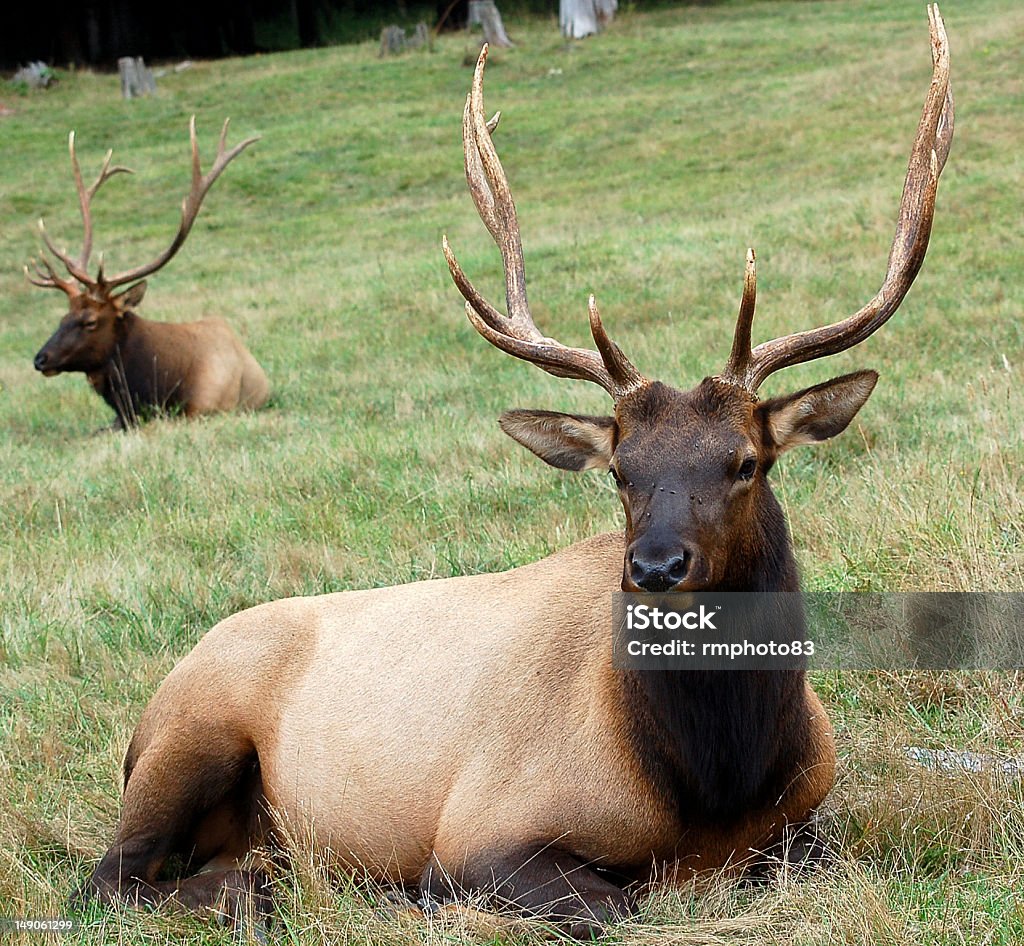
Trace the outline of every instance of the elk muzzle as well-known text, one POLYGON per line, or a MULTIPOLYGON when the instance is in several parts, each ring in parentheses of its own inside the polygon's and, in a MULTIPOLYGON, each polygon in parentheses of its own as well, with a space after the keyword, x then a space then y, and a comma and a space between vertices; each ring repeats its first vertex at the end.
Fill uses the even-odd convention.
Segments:
POLYGON ((40 350, 35 356, 33 363, 36 370, 40 372, 46 377, 50 377, 60 373, 60 368, 54 366, 54 359, 50 350, 52 339, 40 349, 40 350))
POLYGON ((697 544, 686 539, 652 536, 647 534, 630 543, 626 550, 622 586, 624 591, 642 591, 655 593, 698 589, 706 585, 710 579, 710 572, 706 558, 697 544))

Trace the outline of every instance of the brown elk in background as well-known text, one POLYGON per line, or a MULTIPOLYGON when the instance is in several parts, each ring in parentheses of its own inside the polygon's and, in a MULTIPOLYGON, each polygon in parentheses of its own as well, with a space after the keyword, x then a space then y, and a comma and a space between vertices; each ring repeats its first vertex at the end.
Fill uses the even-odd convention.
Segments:
POLYGON ((755 285, 751 253, 732 350, 724 371, 686 392, 643 377, 605 333, 593 301, 589 316, 597 350, 569 349, 540 334, 529 311, 517 217, 483 109, 483 49, 462 121, 467 179, 481 216, 503 254, 509 315, 498 312, 472 287, 445 241, 445 254, 474 326, 493 344, 556 375, 598 382, 615 400, 615 416, 600 418, 517 410, 502 418, 503 429, 556 467, 613 471, 626 513, 626 534, 605 534, 509 572, 278 601, 234 615, 216 626, 166 678, 142 715, 126 755, 123 811, 114 841, 82 891, 84 898, 205 909, 236 918, 267 908, 270 889, 255 850, 285 838, 308 839, 327 864, 416 888, 426 904, 474 893, 582 936, 631 909, 630 882, 743 868, 755 853, 777 848, 787 829, 804 825, 832 787, 836 751, 827 717, 802 668, 639 674, 612 661, 611 595, 618 589, 795 591, 798 579, 788 528, 765 477, 780 453, 797 444, 821 441, 842 432, 870 394, 878 376, 864 370, 782 397, 758 402, 756 388, 774 370, 843 350, 865 339, 897 309, 922 263, 929 237, 937 185, 954 129, 947 40, 937 8, 930 14, 933 74, 910 163, 883 289, 860 312, 836 324, 750 347, 755 285), (171 877, 160 873, 176 855, 188 863, 171 877))
POLYGON ((117 413, 113 427, 124 429, 153 413, 180 411, 188 417, 229 410, 258 408, 268 400, 269 388, 265 373, 230 326, 222 318, 206 318, 192 323, 166 323, 144 319, 135 312, 147 288, 144 279, 170 262, 188 236, 207 192, 230 162, 258 138, 250 138, 226 151, 227 120, 222 129, 215 164, 205 176, 201 171, 194 117, 190 121, 192 187, 183 203, 180 226, 170 245, 151 262, 110 276, 104 273, 102 257, 95 278, 88 271, 93 239, 92 200, 103 183, 117 173, 131 173, 126 167, 110 166, 112 152, 108 152, 96 181, 86 189, 76 154, 74 131, 69 135, 69 148, 84 230, 82 251, 76 258, 57 248, 40 220, 40 231, 47 247, 72 278, 61 278, 44 255, 27 276, 36 287, 61 289, 69 299, 69 310, 52 336, 35 356, 34 366, 47 377, 65 372, 84 372, 92 386, 117 413))

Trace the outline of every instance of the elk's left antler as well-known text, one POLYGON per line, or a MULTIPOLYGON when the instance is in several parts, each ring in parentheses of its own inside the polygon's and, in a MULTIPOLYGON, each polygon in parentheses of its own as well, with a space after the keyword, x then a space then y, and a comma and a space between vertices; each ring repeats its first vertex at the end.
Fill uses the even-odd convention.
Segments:
POLYGON ((750 343, 755 293, 755 263, 752 249, 748 251, 743 296, 731 354, 720 378, 754 393, 769 375, 783 368, 843 351, 861 342, 880 328, 898 308, 922 265, 930 238, 938 181, 949 152, 954 126, 954 102, 950 83, 948 39, 937 4, 928 7, 933 65, 933 74, 910 159, 886 275, 879 292, 857 313, 837 323, 764 342, 751 350, 750 343))
POLYGON ((160 269, 170 261, 186 240, 194 223, 207 192, 229 163, 251 144, 259 140, 258 136, 247 139, 226 151, 226 138, 230 119, 225 119, 220 136, 214 165, 206 175, 202 175, 195 125, 195 116, 191 116, 189 124, 192 178, 191 188, 182 205, 182 216, 178 231, 168 248, 149 263, 105 278, 101 267, 97 279, 108 289, 140 279, 160 269))

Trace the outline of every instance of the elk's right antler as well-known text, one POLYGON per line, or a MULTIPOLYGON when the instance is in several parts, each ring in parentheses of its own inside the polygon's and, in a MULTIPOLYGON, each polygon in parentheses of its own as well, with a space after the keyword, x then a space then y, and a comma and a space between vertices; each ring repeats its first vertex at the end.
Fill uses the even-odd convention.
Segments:
MULTIPOLYGON (((39 229, 46 246, 55 257, 62 262, 74 279, 86 286, 95 285, 87 270, 92 248, 93 230, 91 208, 92 199, 104 182, 117 173, 133 173, 128 167, 120 166, 109 167, 113 150, 108 150, 97 178, 89 188, 85 187, 75 148, 75 132, 71 131, 68 140, 72 169, 78 195, 84 234, 82 251, 77 259, 73 258, 65 251, 59 250, 47 233, 43 220, 39 220, 39 229)), ((35 278, 25 269, 26 275, 34 285, 45 288, 58 288, 70 295, 78 291, 73 282, 59 278, 44 256, 40 261, 45 268, 45 273, 40 267, 39 262, 34 262, 35 278)))
POLYGON ((481 218, 501 252, 506 282, 507 316, 503 315, 480 294, 465 275, 445 237, 442 246, 452 277, 466 300, 466 310, 471 323, 484 338, 503 351, 534 364, 553 375, 590 381, 599 385, 617 400, 639 389, 648 383, 605 332, 593 295, 589 301, 590 327, 599 351, 570 348, 542 334, 533 321, 527 298, 522 246, 517 215, 507 179, 491 139, 500 117, 498 112, 488 123, 483 106, 483 77, 488 49, 486 44, 481 50, 463 115, 463 136, 467 182, 481 218))

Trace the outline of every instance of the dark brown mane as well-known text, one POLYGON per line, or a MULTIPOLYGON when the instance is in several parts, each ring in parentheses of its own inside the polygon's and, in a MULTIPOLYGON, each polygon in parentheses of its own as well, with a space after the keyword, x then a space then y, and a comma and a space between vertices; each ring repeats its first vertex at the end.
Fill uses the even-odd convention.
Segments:
POLYGON ((659 792, 683 821, 725 826, 753 810, 775 803, 785 792, 794 772, 794 761, 806 758, 807 738, 804 670, 798 669, 745 670, 679 670, 655 668, 621 671, 630 720, 630 736, 635 753, 659 792))

